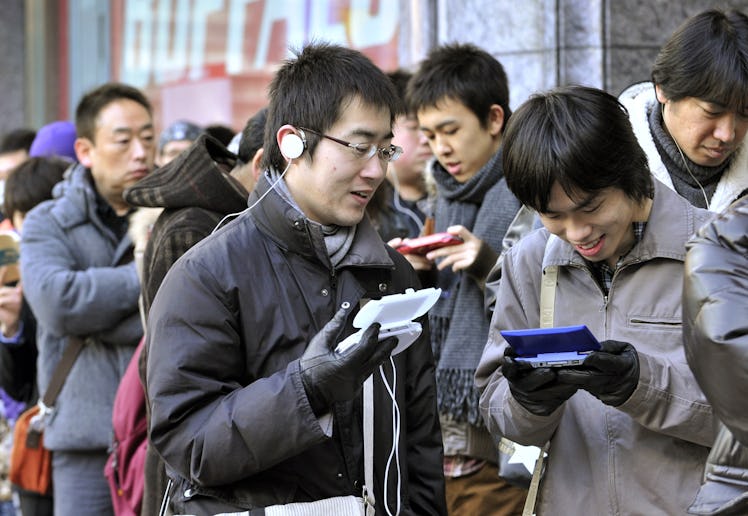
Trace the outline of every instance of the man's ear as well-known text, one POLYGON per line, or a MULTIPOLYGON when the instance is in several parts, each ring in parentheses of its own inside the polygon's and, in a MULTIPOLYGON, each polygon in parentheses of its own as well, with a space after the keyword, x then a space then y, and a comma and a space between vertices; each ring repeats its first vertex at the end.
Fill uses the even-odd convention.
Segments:
POLYGON ((94 145, 88 138, 80 137, 75 140, 74 145, 74 149, 79 162, 87 168, 91 168, 92 163, 92 159, 91 155, 95 150, 94 145))
POLYGON ((501 135, 505 123, 504 116, 505 114, 503 108, 497 104, 493 104, 490 108, 488 116, 488 124, 487 124, 489 133, 493 136, 497 136, 501 135))
POLYGON ((657 99, 660 103, 664 105, 668 100, 663 91, 659 85, 655 85, 655 90, 657 99))
POLYGON ((262 158, 264 154, 264 148, 260 147, 256 152, 251 162, 252 171, 252 175, 256 182, 260 176, 262 172, 261 161, 262 163, 262 158))

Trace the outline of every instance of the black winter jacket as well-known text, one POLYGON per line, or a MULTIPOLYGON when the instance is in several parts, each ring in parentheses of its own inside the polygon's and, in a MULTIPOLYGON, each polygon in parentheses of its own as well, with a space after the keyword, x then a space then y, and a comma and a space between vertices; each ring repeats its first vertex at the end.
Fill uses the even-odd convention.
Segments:
MULTIPOLYGON (((148 175, 125 192, 125 200, 135 207, 164 208, 152 228, 143 257, 142 298, 144 313, 148 313, 152 302, 167 272, 178 258, 198 242, 210 234, 224 216, 241 211, 247 206, 248 191, 229 174, 236 164, 236 157, 217 140, 204 133, 186 150, 168 164, 148 175)), ((147 516, 158 514, 167 482, 163 464, 150 442, 146 454, 143 500, 141 514, 147 516)), ((140 357, 139 370, 141 379, 145 384, 148 348, 143 347, 140 357)))
POLYGON ((683 309, 684 338, 687 360, 699 384, 722 424, 707 461, 704 482, 689 513, 698 514, 743 515, 748 513, 748 418, 745 396, 748 391, 748 321, 745 316, 748 311, 748 196, 734 203, 722 214, 703 227, 689 243, 685 264, 685 279, 683 309))
MULTIPOLYGON (((178 485, 173 497, 174 510, 193 514, 254 509, 272 505, 360 493, 363 480, 361 401, 341 403, 333 407, 334 426, 332 437, 327 437, 309 405, 300 377, 299 359, 308 343, 346 301, 351 306, 351 316, 341 339, 354 331, 351 322, 361 299, 402 292, 409 287, 417 288, 416 274, 401 255, 383 244, 366 217, 359 225, 350 251, 338 268, 331 267, 321 231, 272 190, 257 206, 190 250, 170 269, 152 305, 148 338, 159 343, 151 348, 148 365, 148 390, 152 409, 151 439, 178 485)), ((434 366, 426 319, 422 317, 423 335, 406 351, 394 357, 397 380, 395 393, 402 421, 399 444, 402 514, 445 514, 442 445, 436 405, 434 366)), ((385 466, 392 447, 392 403, 378 374, 374 374, 376 513, 383 514, 385 466)), ((394 513, 398 476, 391 466, 388 477, 388 503, 394 513)), ((250 197, 250 205, 270 188, 265 176, 250 197)), ((390 381, 393 373, 391 363, 383 366, 390 381)))

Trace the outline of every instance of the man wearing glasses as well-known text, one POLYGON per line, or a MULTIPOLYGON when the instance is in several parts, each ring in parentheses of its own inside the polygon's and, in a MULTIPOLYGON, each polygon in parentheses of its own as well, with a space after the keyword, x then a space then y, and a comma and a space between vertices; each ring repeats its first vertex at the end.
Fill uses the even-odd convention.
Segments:
MULTIPOLYGON (((387 76, 359 52, 334 45, 308 45, 279 69, 272 83, 264 145, 267 169, 248 200, 249 209, 194 247, 170 268, 150 310, 148 367, 147 389, 152 411, 150 438, 165 462, 174 485, 169 492, 174 513, 205 514, 246 511, 250 514, 291 514, 289 505, 374 494, 378 514, 446 514, 440 429, 436 406, 434 366, 426 318, 422 316, 423 333, 408 349, 390 358, 397 338, 379 340, 379 324, 367 327, 358 345, 342 354, 334 351, 339 342, 355 331, 351 323, 362 302, 418 287, 415 272, 403 257, 383 243, 365 215, 365 207, 385 176, 387 164, 402 151, 391 144, 393 119, 398 112, 397 97, 387 76), (362 384, 373 373, 373 399, 374 481, 365 486, 362 384)), ((293 509, 309 515, 308 508, 293 509)))

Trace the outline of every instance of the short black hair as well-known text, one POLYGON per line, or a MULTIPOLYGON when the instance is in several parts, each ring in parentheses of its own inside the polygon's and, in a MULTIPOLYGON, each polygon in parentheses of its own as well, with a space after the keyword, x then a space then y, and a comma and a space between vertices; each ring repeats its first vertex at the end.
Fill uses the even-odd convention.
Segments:
POLYGON ((504 112, 504 124, 508 121, 511 115, 511 109, 509 103, 509 86, 507 76, 502 64, 488 52, 472 44, 446 44, 431 51, 421 63, 408 84, 407 95, 407 104, 416 112, 425 108, 436 107, 438 103, 446 99, 452 99, 461 102, 477 117, 483 128, 488 124, 491 105, 499 105, 504 112))
POLYGON ((24 150, 28 152, 36 135, 36 131, 28 128, 19 128, 10 131, 4 135, 0 141, 0 154, 24 150))
POLYGON ((67 168, 71 166, 70 162, 56 157, 32 157, 20 164, 9 174, 5 184, 3 211, 5 217, 12 220, 15 213, 26 214, 38 204, 45 200, 52 198, 52 190, 55 184, 63 179, 63 175, 67 168))
MULTIPOLYGON (((276 142, 276 133, 281 126, 288 124, 298 127, 305 127, 323 133, 336 123, 352 100, 357 98, 367 105, 390 111, 390 124, 396 115, 402 112, 402 104, 397 97, 392 82, 381 69, 360 51, 329 43, 311 43, 295 53, 295 57, 285 61, 276 73, 269 88, 268 120, 265 128, 264 149, 266 161, 271 167, 282 170, 286 163, 276 142)), ((313 155, 320 137, 308 131, 306 137, 306 149, 309 156, 313 155)))
POLYGON ((204 129, 205 132, 216 139, 220 142, 225 146, 228 146, 231 141, 236 133, 231 127, 221 124, 210 124, 212 125, 207 125, 204 129))
POLYGON ((268 107, 263 107, 248 120, 242 132, 238 147, 237 154, 239 161, 244 164, 250 163, 259 149, 263 147, 264 132, 267 119, 268 107))
POLYGON ((150 115, 152 115, 152 106, 146 97, 139 89, 122 83, 110 82, 93 89, 84 94, 77 105, 75 119, 76 131, 78 138, 86 138, 95 143, 96 123, 100 112, 113 102, 123 99, 129 99, 143 106, 150 115))
POLYGON ((617 98, 600 89, 573 85, 533 95, 517 109, 507 127, 503 138, 503 168, 508 187, 521 202, 540 213, 547 213, 551 190, 555 182, 559 184, 570 198, 576 199, 585 192, 598 192, 607 188, 618 188, 636 202, 653 196, 654 187, 646 155, 637 142, 626 110, 617 98))
MULTIPOLYGON (((395 91, 404 104, 407 104, 407 86, 409 81, 412 77, 413 73, 402 68, 386 73, 387 75, 392 81, 395 87, 395 91)), ((414 111, 410 107, 406 105, 405 108, 408 113, 414 111)))
POLYGON ((748 17, 740 11, 711 9, 702 12, 686 20, 670 37, 660 50, 652 69, 652 81, 661 88, 666 98, 675 102, 689 96, 717 103, 741 113, 748 109, 748 17))

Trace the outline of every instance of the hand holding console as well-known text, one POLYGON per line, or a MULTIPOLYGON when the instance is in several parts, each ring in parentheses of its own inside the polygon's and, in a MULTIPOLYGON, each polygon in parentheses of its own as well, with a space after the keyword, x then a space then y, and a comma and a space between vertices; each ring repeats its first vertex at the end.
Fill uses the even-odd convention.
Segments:
POLYGON ((424 255, 433 250, 439 248, 463 243, 462 238, 446 232, 442 232, 410 239, 405 239, 395 249, 402 254, 413 254, 424 255))
POLYGON ((340 330, 344 327, 348 312, 341 308, 319 333, 314 336, 300 359, 301 379, 312 409, 317 416, 325 413, 333 403, 353 399, 359 391, 365 379, 386 359, 397 344, 397 339, 393 338, 380 340, 378 323, 374 323, 368 326, 361 337, 359 346, 344 356, 332 350, 340 330))
MULTIPOLYGON (((429 288, 416 291, 408 288, 405 293, 385 296, 380 299, 370 301, 364 305, 354 319, 353 325, 358 328, 367 328, 375 322, 380 324, 379 338, 397 337, 398 343, 392 352, 393 356, 403 351, 419 337, 422 331, 421 324, 413 321, 427 312, 438 299, 442 289, 429 288)), ((339 353, 345 353, 361 341, 365 330, 362 329, 341 341, 335 349, 339 353)))
POLYGON ((545 416, 549 415, 574 394, 578 389, 577 385, 564 384, 559 381, 557 370, 549 367, 536 367, 526 362, 517 361, 515 354, 511 348, 507 348, 502 367, 502 373, 508 382, 510 391, 515 400, 527 410, 536 415, 545 416))
POLYGON ((624 403, 631 395, 638 385, 639 375, 639 364, 638 355, 634 347, 629 343, 612 340, 606 340, 601 343, 601 350, 591 353, 581 366, 565 368, 558 372, 559 381, 570 385, 574 385, 586 390, 606 404, 615 407, 624 403))

